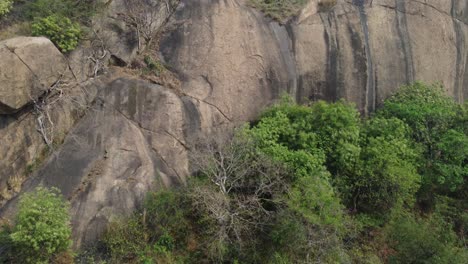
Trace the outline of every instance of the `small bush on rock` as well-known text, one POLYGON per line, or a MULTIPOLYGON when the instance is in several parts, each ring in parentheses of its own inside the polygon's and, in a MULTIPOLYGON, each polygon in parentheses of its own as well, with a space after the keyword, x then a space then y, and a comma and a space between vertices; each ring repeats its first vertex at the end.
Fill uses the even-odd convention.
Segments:
POLYGON ((0 0, 0 17, 10 12, 11 9, 13 4, 13 0, 0 0))
POLYGON ((69 19, 65 17, 57 15, 52 15, 45 18, 39 20, 32 24, 32 34, 35 36, 44 36, 49 38, 62 52, 66 52, 74 50, 78 45, 81 34, 81 29, 78 23, 74 23, 69 19))
POLYGON ((38 187, 35 191, 25 194, 20 198, 19 209, 16 219, 16 224, 12 229, 9 235, 13 246, 12 249, 14 253, 12 256, 16 262, 37 263, 46 263, 57 254, 67 251, 71 245, 71 234, 69 210, 69 204, 63 201, 58 189, 49 189, 38 187))

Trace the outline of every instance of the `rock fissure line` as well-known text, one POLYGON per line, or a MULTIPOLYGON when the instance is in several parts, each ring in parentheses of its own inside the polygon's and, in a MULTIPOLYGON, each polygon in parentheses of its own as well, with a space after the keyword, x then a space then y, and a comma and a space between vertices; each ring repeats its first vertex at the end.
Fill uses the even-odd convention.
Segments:
MULTIPOLYGON (((392 6, 384 4, 376 3, 375 5, 385 8, 395 10, 398 12, 404 13, 410 15, 415 15, 413 16, 419 15, 417 16, 428 17, 422 13, 418 12, 408 12, 407 10, 392 6)), ((461 23, 466 26, 468 26, 468 24, 464 21, 456 17, 455 15, 439 10, 435 7, 431 5, 427 4, 425 4, 440 13, 446 16, 448 16, 461 23)), ((424 5, 424 3, 422 2, 417 1, 413 0, 413 1, 424 5)), ((455 1, 457 0, 453 0, 455 1)))
MULTIPOLYGON (((164 159, 163 155, 160 154, 159 151, 152 146, 151 145, 151 150, 156 154, 167 167, 168 168, 173 171, 176 176, 182 181, 182 179, 183 179, 173 167, 169 165, 167 161, 164 159)), ((118 113, 122 115, 128 122, 133 125, 140 129, 151 132, 152 133, 157 133, 155 132, 150 130, 142 127, 139 123, 129 118, 122 112, 118 109, 115 109, 118 113)))
POLYGON ((41 80, 40 79, 38 75, 37 77, 37 75, 30 67, 19 55, 15 53, 14 49, 12 49, 7 46, 5 47, 16 57, 25 65, 37 81, 41 80))
POLYGON ((226 119, 230 122, 232 122, 232 119, 227 116, 227 115, 222 112, 220 108, 213 104, 205 101, 205 100, 200 99, 185 93, 183 95, 191 98, 200 102, 204 103, 213 107, 226 119))
POLYGON ((163 156, 163 155, 160 154, 158 150, 153 147, 151 147, 151 149, 161 160, 166 166, 168 168, 174 172, 174 173, 182 184, 183 180, 183 179, 173 167, 168 164, 168 163, 163 156))

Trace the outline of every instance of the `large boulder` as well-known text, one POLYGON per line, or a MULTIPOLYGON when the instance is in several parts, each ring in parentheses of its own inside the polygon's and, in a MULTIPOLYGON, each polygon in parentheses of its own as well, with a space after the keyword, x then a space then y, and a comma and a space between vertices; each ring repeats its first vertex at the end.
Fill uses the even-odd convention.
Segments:
POLYGON ((10 114, 16 112, 29 103, 35 100, 40 96, 59 80, 65 76, 69 78, 68 64, 65 58, 52 43, 48 38, 38 37, 19 37, 0 42, 0 114, 10 114))
MULTIPOLYGON (((100 91, 93 106, 88 110, 88 114, 79 122, 67 137, 61 149, 52 156, 40 170, 25 183, 22 191, 27 191, 39 185, 59 187, 72 204, 73 233, 76 247, 86 242, 94 241, 109 222, 117 216, 129 215, 142 200, 148 190, 155 186, 168 186, 178 183, 184 183, 188 174, 188 149, 184 135, 190 127, 186 126, 193 117, 191 103, 179 97, 173 92, 160 86, 142 81, 126 79, 118 79, 100 91)), ((13 211, 14 200, 4 208, 4 216, 13 211)))

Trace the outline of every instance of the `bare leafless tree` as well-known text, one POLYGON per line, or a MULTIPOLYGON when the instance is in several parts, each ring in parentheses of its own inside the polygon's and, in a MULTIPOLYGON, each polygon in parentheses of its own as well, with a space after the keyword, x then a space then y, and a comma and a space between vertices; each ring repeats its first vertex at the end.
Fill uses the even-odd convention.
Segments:
POLYGON ((208 234, 210 243, 206 246, 212 256, 218 259, 222 259, 223 251, 227 243, 233 243, 242 248, 246 238, 255 237, 255 233, 259 232, 272 222, 271 219, 274 215, 273 207, 279 203, 282 196, 286 191, 286 185, 283 180, 287 171, 279 164, 256 152, 254 145, 251 141, 240 136, 235 136, 233 139, 221 145, 215 143, 205 144, 193 155, 192 162, 198 172, 209 183, 199 184, 194 184, 190 189, 189 197, 192 202, 193 208, 204 219, 210 223, 211 230, 205 230, 208 234))
POLYGON ((171 13, 173 8, 171 0, 124 0, 126 11, 118 14, 119 17, 129 26, 135 29, 138 36, 138 48, 141 52, 142 48, 141 39, 144 39, 144 47, 149 47, 157 34, 160 25, 164 19, 164 12, 166 17, 171 13))

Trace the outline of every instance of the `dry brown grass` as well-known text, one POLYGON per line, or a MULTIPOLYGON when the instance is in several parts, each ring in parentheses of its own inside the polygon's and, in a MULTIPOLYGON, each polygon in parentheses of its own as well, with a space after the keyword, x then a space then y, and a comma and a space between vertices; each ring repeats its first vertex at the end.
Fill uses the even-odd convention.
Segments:
POLYGON ((31 26, 29 22, 23 22, 14 24, 8 26, 1 30, 0 31, 0 41, 19 36, 30 36, 31 34, 31 26))

